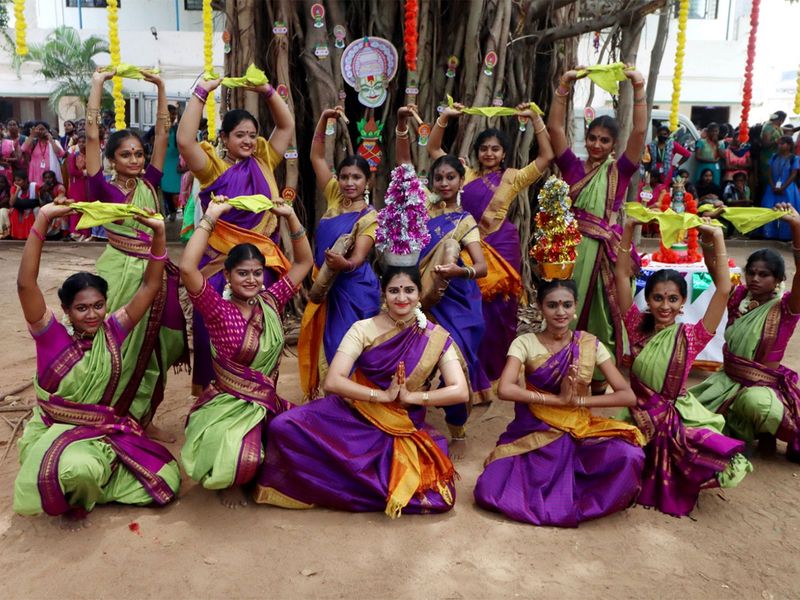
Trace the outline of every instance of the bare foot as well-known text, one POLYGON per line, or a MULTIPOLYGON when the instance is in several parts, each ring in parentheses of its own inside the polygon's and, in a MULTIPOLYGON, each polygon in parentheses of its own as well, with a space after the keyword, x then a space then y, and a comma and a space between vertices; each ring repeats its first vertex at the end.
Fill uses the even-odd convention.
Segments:
POLYGON ((147 436, 154 440, 166 443, 174 443, 178 438, 173 434, 156 426, 152 422, 147 426, 146 431, 147 436))
POLYGON ((224 490, 219 490, 218 493, 220 501, 226 508, 234 509, 248 505, 248 499, 241 486, 235 486, 224 490))
POLYGON ((466 438, 451 438, 448 448, 448 452, 451 460, 456 461, 463 459, 466 453, 467 446, 467 442, 466 438))
POLYGON ((88 513, 85 509, 79 508, 73 508, 56 519, 56 523, 59 528, 65 531, 78 531, 91 526, 91 522, 88 518, 88 513))

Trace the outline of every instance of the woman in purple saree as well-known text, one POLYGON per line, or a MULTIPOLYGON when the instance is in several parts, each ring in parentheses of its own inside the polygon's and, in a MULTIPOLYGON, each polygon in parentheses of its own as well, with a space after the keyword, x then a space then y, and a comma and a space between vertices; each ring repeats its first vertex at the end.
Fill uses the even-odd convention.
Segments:
MULTIPOLYGON (((274 172, 281 162, 294 133, 294 120, 287 105, 268 83, 248 90, 263 94, 276 126, 268 140, 258 135, 258 122, 252 114, 243 110, 229 110, 223 117, 221 139, 226 149, 225 158, 220 158, 212 145, 207 142, 198 143, 197 134, 205 100, 219 85, 221 80, 211 80, 198 83, 180 121, 176 137, 179 150, 189 169, 200 183, 201 191, 199 197, 203 212, 208 208, 212 195, 231 197, 260 194, 275 200, 280 196, 274 172)), ((249 243, 257 246, 266 259, 265 284, 269 286, 287 273, 290 265, 278 246, 279 236, 278 217, 270 211, 256 213, 235 209, 225 214, 208 240, 208 246, 200 264, 203 274, 219 294, 226 282, 222 272, 226 255, 236 244, 249 243)), ((208 334, 200 317, 196 315, 194 319, 194 351, 193 394, 198 395, 209 384, 212 376, 210 348, 208 334)))
POLYGON ((420 278, 414 267, 389 267, 381 278, 388 310, 368 320, 356 322, 345 336, 333 360, 324 384, 330 395, 277 416, 269 425, 265 463, 258 481, 255 501, 290 508, 325 507, 354 512, 385 511, 392 519, 408 513, 446 512, 452 508, 455 498, 454 467, 447 455, 446 439, 424 423, 426 407, 466 402, 468 389, 457 352, 446 330, 427 321, 421 311, 413 309, 419 300, 420 278), (447 385, 434 391, 427 391, 438 367, 447 385))
POLYGON ((205 320, 210 334, 213 363, 213 379, 192 408, 187 419, 181 458, 187 474, 208 489, 219 490, 222 503, 231 508, 248 503, 242 489, 253 480, 262 461, 267 422, 275 415, 292 406, 277 395, 276 388, 279 364, 284 345, 284 337, 281 316, 286 305, 312 266, 311 250, 304 230, 292 208, 278 199, 271 211, 288 219, 296 262, 285 276, 268 287, 264 282, 266 259, 253 244, 240 244, 232 248, 224 264, 224 274, 228 282, 230 297, 220 296, 203 275, 198 265, 209 238, 223 215, 233 209, 222 196, 212 202, 189 241, 181 259, 181 275, 195 309, 205 320))
POLYGON ((341 161, 334 176, 325 157, 325 128, 328 120, 338 118, 344 110, 340 107, 324 110, 318 122, 311 149, 311 160, 316 176, 317 186, 326 198, 327 208, 316 229, 314 280, 324 264, 336 277, 327 286, 324 299, 310 298, 304 312, 298 343, 298 355, 301 384, 305 397, 311 399, 318 398, 320 385, 343 337, 353 323, 373 316, 379 312, 380 288, 376 275, 367 259, 374 245, 376 233, 376 212, 369 202, 368 182, 371 176, 369 163, 359 155, 350 155, 341 161), (344 236, 350 236, 350 250, 346 252, 337 251, 337 242, 344 236))
POLYGON ((166 257, 166 246, 163 219, 136 217, 137 221, 153 230, 151 253, 141 286, 128 303, 108 315, 106 299, 109 284, 100 277, 83 271, 68 277, 58 292, 67 323, 57 321, 52 310, 48 309, 37 281, 44 237, 50 221, 69 215, 71 211, 62 197, 42 208, 26 243, 19 269, 18 291, 25 318, 36 343, 37 369, 34 385, 38 402, 19 442, 21 466, 14 485, 14 511, 24 515, 62 515, 66 522, 81 520, 98 503, 116 502, 139 505, 168 503, 175 497, 180 483, 180 473, 176 461, 164 447, 147 437, 142 426, 130 412, 131 400, 119 402, 117 392, 123 364, 121 348, 126 338, 147 312, 160 289, 166 257))
POLYGON ((635 426, 620 421, 592 416, 590 407, 633 406, 636 400, 632 390, 615 366, 609 352, 595 336, 582 331, 570 332, 569 325, 577 310, 576 282, 556 280, 542 283, 537 291, 537 298, 544 317, 545 331, 521 335, 512 343, 499 388, 500 399, 515 401, 515 417, 486 461, 475 488, 475 500, 481 507, 501 512, 513 519, 537 525, 575 527, 581 522, 610 514, 630 506, 639 492, 644 456, 642 449, 644 438, 635 426), (615 392, 592 397, 590 387, 592 374, 597 366, 603 373, 615 392), (519 371, 525 365, 526 387, 519 386, 519 371))
POLYGON ((631 383, 638 400, 629 415, 647 438, 642 488, 637 502, 674 516, 684 516, 692 511, 702 489, 713 487, 735 487, 753 468, 741 453, 745 443, 722 435, 724 418, 704 408, 686 388, 686 382, 694 359, 711 339, 724 314, 731 284, 722 229, 708 225, 699 226, 706 263, 716 288, 703 318, 695 324, 680 323, 676 320, 687 297, 687 282, 676 270, 664 269, 656 272, 648 279, 645 289, 647 312, 643 314, 633 302, 633 293, 628 281, 631 274, 630 252, 635 222, 629 221, 624 227, 616 268, 617 292, 632 353, 631 383))
MULTIPOLYGON (((483 311, 486 330, 493 333, 484 337, 477 354, 494 389, 505 364, 505 353, 516 336, 518 303, 522 291, 520 238, 516 226, 506 219, 506 214, 517 195, 540 179, 543 171, 548 168, 553 158, 553 152, 544 122, 526 104, 518 107, 520 116, 532 121, 538 147, 538 156, 522 169, 506 168, 506 160, 510 145, 507 137, 502 131, 492 128, 479 133, 472 146, 479 164, 478 170, 467 168, 462 197, 462 208, 470 213, 478 224, 483 249, 489 273, 478 282, 483 299, 483 311)), ((429 156, 435 160, 446 153, 440 147, 449 117, 461 115, 460 104, 442 111, 431 133, 428 149, 429 156)))

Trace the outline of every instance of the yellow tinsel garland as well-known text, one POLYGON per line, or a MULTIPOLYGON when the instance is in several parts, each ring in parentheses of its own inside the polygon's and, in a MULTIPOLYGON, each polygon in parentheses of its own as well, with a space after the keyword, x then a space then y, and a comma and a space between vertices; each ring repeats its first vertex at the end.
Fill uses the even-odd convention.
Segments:
MULTIPOLYGON (((111 65, 115 68, 121 63, 120 44, 118 25, 118 0, 107 0, 109 48, 109 52, 111 57, 111 65)), ((115 122, 115 129, 120 130, 125 129, 126 125, 125 116, 125 104, 123 94, 123 88, 122 77, 114 76, 112 80, 113 85, 112 94, 114 100, 115 122)))
POLYGON ((28 54, 28 50, 26 38, 27 25, 24 12, 25 10, 25 0, 14 0, 15 25, 16 41, 16 54, 19 56, 24 56, 28 54))
MULTIPOLYGON (((203 0, 202 12, 203 18, 204 48, 204 68, 206 80, 213 72, 213 14, 211 0, 203 0)), ((208 95, 206 102, 206 114, 208 125, 208 139, 212 142, 216 140, 216 110, 215 91, 212 90, 208 95)))
POLYGON ((678 130, 679 120, 678 121, 681 86, 686 40, 686 32, 689 9, 689 0, 680 0, 680 6, 678 16, 678 30, 673 81, 673 88, 670 117, 670 129, 673 131, 678 130))

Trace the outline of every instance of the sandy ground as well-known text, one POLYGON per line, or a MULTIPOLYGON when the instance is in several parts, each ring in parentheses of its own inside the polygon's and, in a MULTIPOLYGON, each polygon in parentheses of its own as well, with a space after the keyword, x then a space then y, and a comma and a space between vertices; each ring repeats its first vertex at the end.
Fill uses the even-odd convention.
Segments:
MULTIPOLYGON (((61 531, 47 517, 25 518, 12 514, 11 495, 17 464, 15 447, 0 466, 0 567, 5 598, 82 598, 299 597, 332 598, 370 597, 385 598, 635 597, 778 598, 799 597, 800 467, 784 460, 782 444, 776 457, 754 458, 755 470, 737 489, 705 491, 691 517, 678 519, 638 507, 568 530, 527 526, 476 508, 471 494, 483 460, 512 416, 512 405, 498 402, 490 409, 475 409, 470 422, 470 445, 466 458, 457 465, 460 475, 457 506, 450 513, 438 516, 406 516, 392 522, 382 514, 350 514, 326 510, 292 511, 253 505, 235 510, 225 509, 214 495, 184 478, 180 499, 164 509, 106 506, 94 510, 89 528, 76 532, 61 531)), ((26 331, 13 284, 22 246, 4 243, 0 248, 0 280, 6 282, 0 300, 2 343, 0 347, 0 398, 30 378, 34 369, 34 347, 26 331)), ((102 246, 48 243, 40 280, 51 306, 56 306, 56 285, 71 271, 91 268, 102 246)), ((190 405, 188 375, 171 376, 157 423, 182 438, 182 422, 190 405)), ((278 390, 289 400, 299 400, 295 360, 285 357, 278 390)), ((800 355, 800 337, 795 336, 785 362, 796 369, 800 355)), ((5 450, 11 428, 0 417, 0 456, 5 450)), ((731 250, 741 264, 752 245, 731 250)), ((435 410, 430 422, 443 429, 442 413, 435 410)), ((19 402, 32 401, 31 389, 21 392, 19 402)), ((169 448, 177 456, 181 439, 169 448)), ((13 421, 15 413, 1 413, 13 421)))

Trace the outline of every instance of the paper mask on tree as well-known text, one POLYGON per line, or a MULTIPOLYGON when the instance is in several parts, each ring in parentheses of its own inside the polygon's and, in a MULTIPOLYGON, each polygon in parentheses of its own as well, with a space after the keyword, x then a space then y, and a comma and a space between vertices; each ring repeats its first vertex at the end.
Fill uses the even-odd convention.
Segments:
POLYGON ((358 100, 366 107, 376 107, 381 105, 385 102, 388 84, 396 74, 398 62, 398 53, 394 46, 388 41, 382 38, 374 37, 365 37, 349 44, 342 53, 341 62, 342 75, 345 81, 358 92, 358 100))

